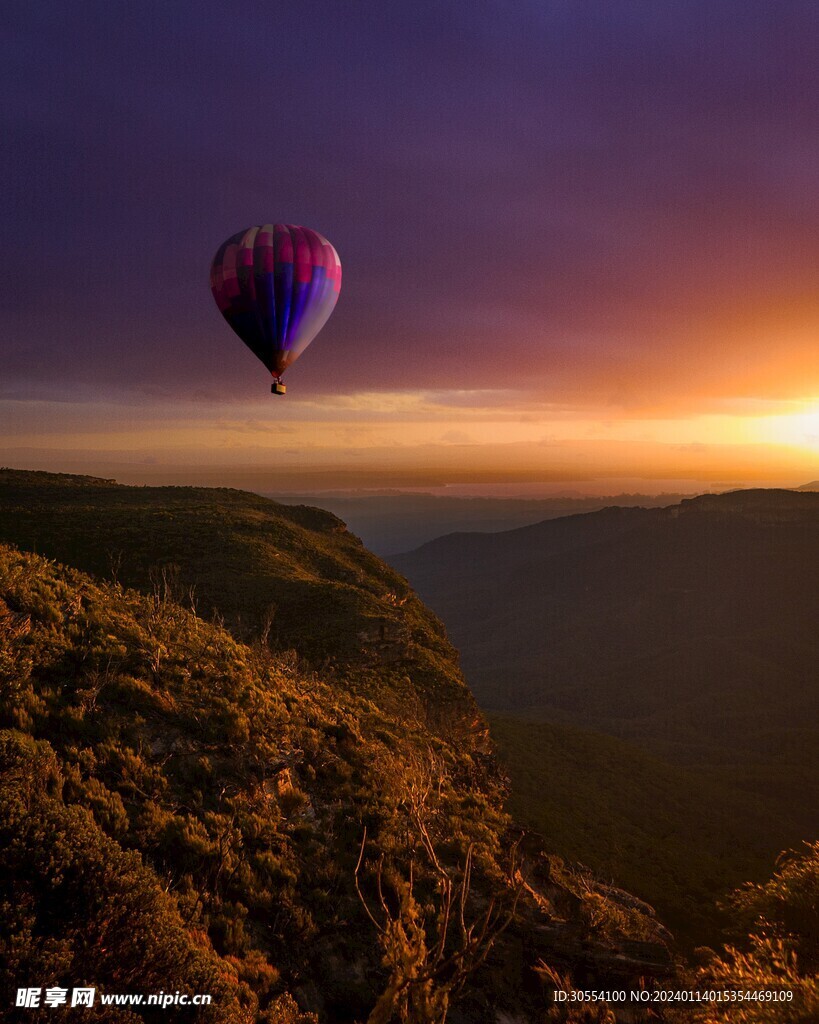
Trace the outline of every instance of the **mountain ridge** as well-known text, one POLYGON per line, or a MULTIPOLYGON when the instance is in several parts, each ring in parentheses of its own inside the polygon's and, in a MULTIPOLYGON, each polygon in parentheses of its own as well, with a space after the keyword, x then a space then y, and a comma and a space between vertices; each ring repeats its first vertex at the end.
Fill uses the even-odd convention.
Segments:
POLYGON ((144 591, 170 588, 202 615, 220 617, 240 637, 253 638, 265 631, 269 644, 279 651, 294 650, 305 664, 343 670, 347 684, 382 691, 381 677, 390 677, 390 692, 402 692, 406 707, 414 701, 420 714, 426 709, 438 719, 431 726, 483 730, 474 700, 458 674, 456 654, 437 618, 421 603, 401 576, 369 552, 335 515, 305 506, 283 506, 255 494, 226 488, 164 487, 131 487, 104 480, 40 473, 0 470, 0 539, 144 591))

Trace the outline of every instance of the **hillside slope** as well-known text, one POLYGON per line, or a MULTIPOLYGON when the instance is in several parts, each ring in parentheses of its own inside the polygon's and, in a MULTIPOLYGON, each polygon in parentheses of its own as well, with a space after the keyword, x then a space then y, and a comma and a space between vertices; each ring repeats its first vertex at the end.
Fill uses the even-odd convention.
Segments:
POLYGON ((461 652, 463 669, 482 706, 498 713, 491 718, 512 778, 514 811, 563 849, 659 903, 668 918, 694 941, 701 924, 712 934, 720 922, 707 910, 712 898, 748 877, 761 878, 780 848, 813 836, 819 793, 819 493, 749 491, 687 500, 667 509, 609 509, 499 534, 448 536, 393 560, 443 620, 461 652), (593 793, 612 793, 609 806, 594 808, 593 793), (575 808, 573 832, 564 813, 567 800, 575 808), (648 857, 641 877, 632 860, 648 857), (602 843, 602 822, 610 829, 610 843, 602 843))
MULTIPOLYGON (((478 1024, 504 1006, 524 1021, 536 1019, 544 1000, 536 968, 545 962, 562 975, 612 985, 664 976, 671 970, 664 931, 648 907, 547 855, 534 839, 525 839, 523 864, 509 864, 519 833, 503 810, 503 786, 441 627, 397 578, 342 531, 317 532, 330 568, 349 556, 361 576, 342 585, 307 568, 317 552, 312 531, 262 505, 269 528, 259 549, 274 559, 280 530, 291 571, 248 565, 251 598, 264 600, 262 575, 279 598, 289 584, 305 597, 316 593, 315 633, 303 622, 304 649, 272 651, 256 628, 244 640, 179 603, 186 591, 137 561, 143 548, 133 525, 128 551, 145 593, 0 545, 0 904, 0 982, 5 990, 34 969, 58 983, 95 984, 106 992, 167 990, 170 985, 215 994, 215 1005, 193 1019, 307 1024, 306 1010, 328 1023, 362 1021, 390 988, 385 948, 355 892, 355 867, 364 840, 360 885, 373 909, 379 868, 391 912, 405 914, 410 864, 423 917, 406 933, 434 941, 439 876, 424 852, 419 820, 454 885, 472 863, 465 918, 479 920, 487 905, 509 910, 517 897, 516 915, 450 1011, 449 1021, 478 1024), (316 640, 331 636, 340 621, 365 637, 334 659, 316 656, 316 640), (404 647, 368 633, 373 616, 404 623, 413 636, 404 647), (379 576, 405 588, 399 601, 366 590, 379 576), (367 602, 361 624, 348 610, 358 600, 367 602)), ((77 558, 105 560, 96 549, 144 515, 146 551, 171 554, 187 584, 200 563, 215 594, 220 586, 214 566, 238 557, 254 496, 224 494, 192 496, 226 528, 226 503, 238 504, 237 539, 226 535, 211 561, 203 551, 187 561, 176 527, 190 515, 178 491, 171 492, 171 539, 163 545, 161 496, 88 481, 21 481, 28 486, 69 492, 30 511, 6 478, 4 529, 13 533, 18 508, 22 533, 36 524, 39 549, 48 548, 49 513, 61 544, 75 543, 77 558), (117 501, 126 512, 104 519, 117 501)), ((237 634, 246 629, 240 586, 225 573, 237 634)), ((150 1014, 118 1010, 100 1020, 151 1020, 150 1014)))
POLYGON ((699 769, 670 764, 640 749, 637 745, 596 732, 495 711, 489 714, 492 737, 513 782, 507 807, 516 819, 543 835, 546 847, 588 865, 597 877, 612 879, 652 904, 680 941, 687 945, 720 944, 728 919, 716 909, 716 899, 738 884, 738 879, 764 878, 771 870, 777 850, 793 833, 793 825, 762 796, 744 791, 699 769))
POLYGON ((216 617, 241 639, 263 636, 272 650, 293 651, 304 664, 341 673, 347 686, 388 701, 439 731, 482 731, 476 706, 457 669, 457 656, 436 617, 421 602, 402 577, 375 556, 333 514, 303 506, 284 506, 245 491, 182 487, 129 487, 93 478, 0 469, 0 540, 150 593, 170 595, 208 618, 216 617))
POLYGON ((501 534, 451 536, 393 560, 444 621, 459 650, 467 677, 482 706, 499 710, 539 710, 543 715, 633 739, 678 762, 730 765, 762 751, 785 767, 791 753, 808 753, 819 733, 819 697, 815 679, 819 655, 819 494, 763 491, 699 497, 665 509, 610 509, 501 534))

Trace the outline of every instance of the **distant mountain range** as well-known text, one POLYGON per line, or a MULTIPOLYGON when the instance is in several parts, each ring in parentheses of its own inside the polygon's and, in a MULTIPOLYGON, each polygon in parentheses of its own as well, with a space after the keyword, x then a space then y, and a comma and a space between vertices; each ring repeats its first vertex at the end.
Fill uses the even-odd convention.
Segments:
MULTIPOLYGON (((370 550, 385 558, 409 551, 438 538, 456 532, 501 532, 575 514, 595 511, 610 507, 667 507, 695 495, 686 493, 592 495, 566 494, 544 497, 468 496, 399 491, 385 491, 381 493, 333 492, 328 491, 280 494, 262 492, 268 497, 287 505, 302 504, 326 509, 343 520, 352 532, 356 533, 370 550)), ((800 486, 796 490, 819 490, 819 480, 800 486)))
POLYGON ((748 491, 686 500, 667 509, 612 509, 564 518, 505 533, 451 535, 392 560, 446 623, 474 692, 486 708, 537 712, 640 741, 682 763, 713 755, 716 743, 722 762, 760 743, 781 747, 783 735, 819 725, 816 680, 819 645, 819 494, 778 491, 748 491))
POLYGON ((642 494, 620 494, 616 496, 559 496, 543 498, 506 498, 481 496, 471 497, 399 492, 370 495, 340 494, 268 495, 285 504, 305 504, 326 509, 341 518, 364 542, 371 550, 383 557, 406 551, 446 534, 461 531, 503 531, 581 512, 593 511, 613 505, 654 507, 671 505, 686 495, 679 494, 646 495, 642 494))
MULTIPOLYGON (((624 788, 640 792, 645 753, 678 773, 667 790, 675 836, 663 872, 685 856, 697 800, 686 809, 677 798, 687 784, 678 771, 696 773, 688 784, 710 820, 724 819, 726 834, 743 832, 750 798, 786 844, 815 832, 819 783, 819 494, 807 491, 751 490, 693 498, 664 509, 612 508, 495 534, 453 534, 392 560, 444 622, 461 655, 466 678, 484 708, 503 713, 496 731, 507 753, 519 812, 541 828, 549 825, 535 798, 552 784, 544 768, 559 737, 554 731, 541 733, 541 758, 531 721, 576 727, 588 733, 607 734, 624 742, 616 773, 600 769, 599 786, 605 787, 608 775, 621 780, 611 799, 616 816, 624 788), (634 752, 631 782, 623 783, 629 749, 634 752), (534 798, 527 807, 521 804, 522 782, 534 798)), ((772 853, 780 841, 763 825, 737 843, 760 856, 772 853)), ((660 835, 648 816, 640 825, 662 858, 660 835)), ((639 805, 621 808, 633 827, 639 822, 639 805)), ((594 863, 595 843, 584 849, 594 863)), ((583 845, 573 844, 573 854, 583 856, 583 845)))

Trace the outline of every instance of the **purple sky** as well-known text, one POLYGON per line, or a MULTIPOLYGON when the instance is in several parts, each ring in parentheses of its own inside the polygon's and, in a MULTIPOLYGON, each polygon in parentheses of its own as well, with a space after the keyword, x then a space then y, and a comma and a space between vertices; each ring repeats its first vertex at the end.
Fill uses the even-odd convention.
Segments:
POLYGON ((548 397, 601 387, 598 377, 635 375, 660 389, 691 345, 700 381, 732 372, 735 363, 703 359, 691 334, 720 328, 727 350, 765 345, 742 328, 785 309, 788 317, 814 316, 819 248, 817 74, 819 11, 815 2, 614 2, 536 0, 375 2, 175 3, 20 3, 4 24, 3 228, 6 250, 2 312, 2 396, 131 391, 152 396, 238 397, 257 392, 257 366, 219 318, 207 288, 208 261, 222 238, 249 224, 278 219, 313 226, 333 240, 344 262, 344 289, 334 318, 291 376, 308 392, 369 388, 517 386, 522 380, 548 397))
POLYGON ((801 483, 819 473, 819 7, 814 0, 413 0, 73 3, 15 4, 3 23, 2 228, 6 256, 0 306, 0 463, 127 476, 136 467, 165 479, 239 480, 237 466, 271 482, 282 474, 347 473, 359 480, 484 479, 549 480, 652 477, 729 483, 760 481, 801 483), (340 301, 328 325, 287 376, 287 400, 270 400, 266 372, 224 324, 207 287, 209 263, 221 240, 250 225, 277 220, 311 226, 333 241, 345 267, 340 301))

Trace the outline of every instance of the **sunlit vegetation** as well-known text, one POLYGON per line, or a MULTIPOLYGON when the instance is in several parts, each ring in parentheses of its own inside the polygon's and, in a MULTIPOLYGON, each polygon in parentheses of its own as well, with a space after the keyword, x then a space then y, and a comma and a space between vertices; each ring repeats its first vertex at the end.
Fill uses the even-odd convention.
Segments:
POLYGON ((819 842, 812 842, 802 849, 783 854, 773 876, 762 885, 748 884, 734 892, 726 901, 738 940, 719 955, 714 954, 700 972, 697 982, 704 988, 767 992, 793 992, 792 1001, 745 1000, 741 1003, 716 1003, 701 1015, 704 1024, 811 1024, 819 1019, 819 842))
MULTIPOLYGON (((147 524, 143 552, 136 534, 131 543, 132 574, 141 591, 124 586, 123 560, 97 566, 97 578, 12 547, 0 547, 0 720, 3 907, 1 982, 10 989, 31 964, 59 983, 92 982, 110 992, 175 987, 219 996, 199 1019, 306 1024, 313 1012, 323 1021, 367 1021, 394 982, 386 947, 356 891, 356 866, 366 833, 358 884, 371 899, 379 877, 393 924, 392 960, 433 953, 426 998, 392 1005, 394 1020, 439 1024, 443 1004, 479 1021, 489 1005, 539 1004, 534 965, 555 955, 569 969, 579 956, 605 966, 625 941, 645 942, 665 956, 661 932, 651 914, 629 909, 618 895, 531 849, 524 881, 510 878, 509 857, 518 835, 502 808, 503 787, 480 720, 441 628, 398 577, 371 556, 332 519, 315 512, 317 528, 297 527, 287 572, 258 559, 237 570, 249 496, 239 495, 236 538, 187 561, 182 530, 163 561, 143 568, 135 559, 155 557, 164 526, 147 524), (440 916, 443 880, 464 897, 441 944, 440 916), (436 784, 426 795, 422 834, 412 801, 434 763, 436 784), (348 553, 362 564, 354 583, 332 582, 348 553), (301 618, 281 612, 288 586, 309 609, 301 618), (254 619, 240 601, 245 576, 251 601, 269 612, 254 619), (412 641, 398 643, 380 623, 404 623, 412 641), (304 568, 323 546, 328 578, 304 568), (336 633, 342 654, 332 659, 320 648, 336 633), (225 593, 227 614, 200 595, 225 593), (548 947, 540 946, 540 921, 549 921, 548 947), (199 565, 210 583, 201 589, 194 576, 199 565), (370 602, 359 620, 352 613, 357 601, 370 602)), ((87 565, 110 538, 88 492, 55 513, 63 545, 70 520, 75 556, 87 565)), ((277 558, 277 506, 270 506, 265 558, 277 558)), ((221 527, 229 535, 230 509, 221 509, 221 527)), ((233 497, 220 492, 213 500, 229 505, 233 497)), ((159 498, 146 495, 154 514, 159 498)))
MULTIPOLYGON (((342 1019, 352 1019, 378 992, 378 953, 353 887, 359 839, 366 826, 378 855, 401 861, 406 849, 406 816, 402 811, 401 748, 427 751, 431 739, 412 722, 400 722, 372 704, 276 658, 260 644, 250 648, 160 593, 147 597, 64 570, 39 557, 3 548, 0 552, 2 659, 3 848, 6 910, 22 892, 29 894, 6 919, 10 983, 24 963, 40 964, 77 983, 79 975, 115 987, 137 978, 147 990, 177 981, 189 989, 225 994, 221 1010, 255 1015, 304 975, 315 955, 342 1019), (169 959, 177 965, 162 981, 169 959)), ((490 777, 469 756, 432 739, 442 770, 433 826, 451 860, 473 849, 488 885, 505 825, 490 777)))

